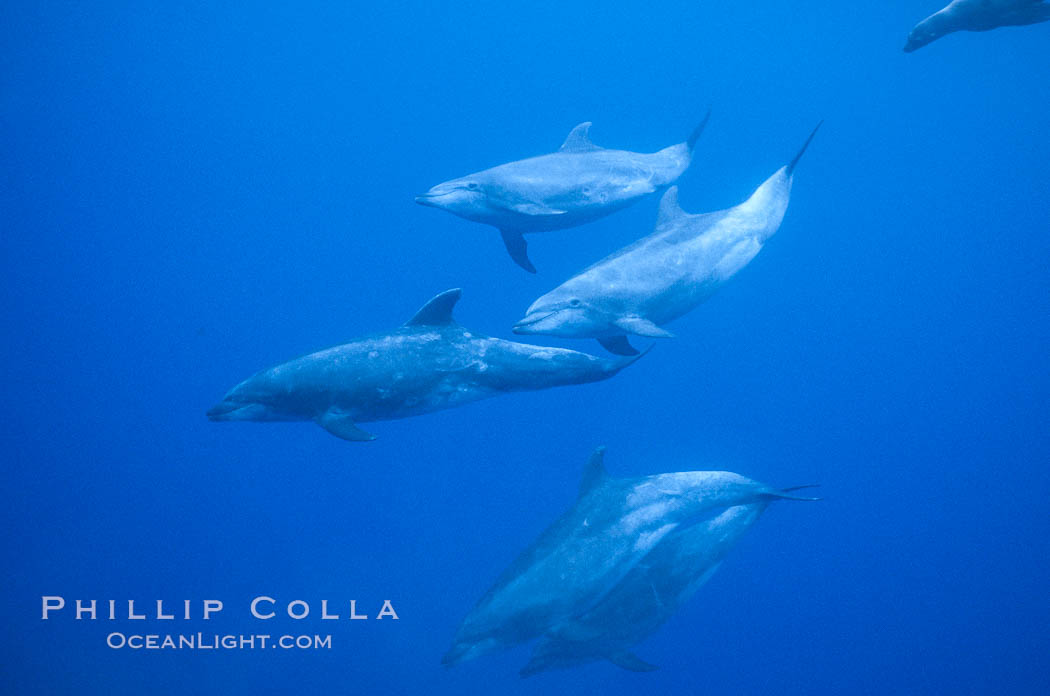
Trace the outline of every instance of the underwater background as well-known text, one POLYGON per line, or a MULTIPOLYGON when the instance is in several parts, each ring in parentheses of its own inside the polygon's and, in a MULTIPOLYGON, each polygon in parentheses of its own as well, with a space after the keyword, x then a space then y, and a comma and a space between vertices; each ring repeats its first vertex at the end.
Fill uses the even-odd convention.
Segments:
MULTIPOLYGON (((1050 688, 1050 470, 1050 137, 1049 25, 949 36, 910 56, 900 51, 909 28, 939 2, 588 3, 584 2, 263 4, 9 3, 0 11, 0 271, 4 553, 2 693, 382 693, 402 694, 754 693, 1047 693, 1050 688), (584 227, 529 236, 536 277, 513 266, 495 230, 412 203, 430 185, 503 162, 554 151, 575 124, 590 120, 596 145, 649 152, 685 139, 710 106, 714 115, 679 186, 681 206, 694 213, 734 206, 792 156, 818 120, 826 122, 799 167, 786 220, 756 259, 637 364, 608 382, 501 397, 422 417, 369 424, 375 443, 346 443, 309 424, 214 424, 203 415, 236 382, 265 367, 367 333, 395 328, 440 290, 463 287, 456 319, 473 330, 504 338, 534 299, 595 260, 653 230, 657 197, 584 227), (514 556, 573 501, 587 455, 601 444, 614 477, 693 469, 731 470, 778 487, 820 482, 824 502, 775 504, 697 595, 636 653, 662 669, 637 675, 603 662, 520 680, 527 646, 446 669, 439 662, 463 616, 514 556), (133 651, 108 649, 104 635, 135 623, 40 618, 41 595, 127 600, 223 599, 226 609, 213 621, 146 622, 139 632, 331 633, 332 650, 133 651), (352 598, 370 615, 392 599, 399 621, 251 620, 246 604, 258 595, 343 605, 352 598)), ((530 340, 604 354, 595 341, 530 340)))

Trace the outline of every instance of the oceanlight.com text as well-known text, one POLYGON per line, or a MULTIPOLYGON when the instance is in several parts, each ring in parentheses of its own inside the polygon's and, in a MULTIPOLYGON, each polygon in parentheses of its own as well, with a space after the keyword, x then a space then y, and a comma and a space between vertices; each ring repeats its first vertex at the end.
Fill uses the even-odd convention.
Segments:
POLYGON ((269 634, 205 634, 200 632, 185 634, 126 634, 119 632, 112 632, 106 636, 106 645, 112 649, 151 650, 238 650, 269 649, 302 650, 331 649, 331 635, 287 635, 273 636, 269 634))

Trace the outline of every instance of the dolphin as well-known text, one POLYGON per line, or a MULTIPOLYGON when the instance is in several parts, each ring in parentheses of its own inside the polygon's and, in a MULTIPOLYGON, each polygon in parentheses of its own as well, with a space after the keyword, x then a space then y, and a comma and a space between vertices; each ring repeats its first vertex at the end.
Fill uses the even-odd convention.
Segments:
POLYGON ((954 0, 950 4, 917 24, 910 32, 903 50, 910 53, 948 34, 958 31, 986 31, 1005 26, 1020 26, 1040 23, 1050 19, 1050 4, 1041 0, 954 0))
POLYGON ((638 353, 627 340, 626 334, 663 338, 674 336, 661 326, 685 314, 710 297, 727 280, 747 264, 778 229, 789 204, 794 169, 819 128, 818 124, 795 157, 766 180, 747 200, 734 208, 706 214, 688 214, 678 206, 677 187, 672 187, 663 195, 654 232, 604 258, 536 300, 512 330, 517 334, 543 334, 563 337, 596 338, 608 351, 626 356, 638 353))
POLYGON ((633 361, 610 361, 572 350, 536 346, 498 339, 472 332, 453 321, 452 311, 462 292, 454 288, 432 298, 409 321, 394 331, 366 336, 346 344, 313 353, 263 371, 235 386, 207 415, 212 421, 313 421, 333 435, 348 441, 369 441, 375 437, 359 428, 355 423, 402 418, 453 407, 504 393, 607 380, 633 361))
POLYGON ((498 227, 511 258, 529 273, 537 271, 528 257, 524 234, 574 227, 600 218, 631 205, 643 197, 674 183, 690 165, 694 148, 710 116, 710 111, 686 141, 650 154, 600 148, 593 144, 588 135, 591 123, 586 121, 573 128, 557 152, 508 163, 436 185, 415 199, 417 203, 446 210, 463 218, 498 227))
MULTIPOLYGON (((650 671, 657 668, 631 653, 631 648, 655 632, 713 575, 726 555, 758 520, 772 499, 727 508, 715 517, 672 532, 635 566, 613 590, 591 609, 549 631, 534 649, 531 661, 520 671, 523 678, 546 670, 566 668, 603 659, 630 671, 650 671)), ((783 489, 791 492, 802 487, 783 489)))
POLYGON ((501 575, 461 623, 443 664, 451 665, 536 638, 598 603, 633 567, 677 527, 712 510, 793 495, 730 472, 698 471, 659 474, 637 478, 613 479, 606 474, 603 462, 604 448, 597 449, 588 463, 575 504, 539 536, 501 575))

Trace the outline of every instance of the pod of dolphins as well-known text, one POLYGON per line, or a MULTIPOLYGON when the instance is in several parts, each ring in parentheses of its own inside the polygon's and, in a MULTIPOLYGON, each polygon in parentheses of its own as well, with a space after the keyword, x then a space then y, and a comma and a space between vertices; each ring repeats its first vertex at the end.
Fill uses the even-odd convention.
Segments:
MULTIPOLYGON (((654 231, 586 268, 537 299, 513 327, 516 334, 596 339, 615 359, 489 337, 458 325, 452 314, 462 291, 451 288, 428 301, 409 321, 391 331, 372 334, 268 368, 236 385, 207 415, 213 421, 311 421, 343 441, 369 441, 376 438, 357 424, 420 415, 511 392, 596 382, 610 378, 642 356, 627 337, 672 338, 666 325, 700 305, 752 260, 778 230, 787 211, 796 167, 822 124, 817 125, 794 156, 734 208, 692 215, 679 207, 677 181, 689 167, 710 112, 684 141, 650 154, 601 148, 589 140, 590 121, 574 127, 556 152, 500 165, 441 183, 415 199, 418 203, 497 228, 512 260, 528 272, 537 273, 528 256, 525 234, 572 228, 614 213, 662 191, 654 231)), ((576 502, 516 558, 462 621, 443 663, 449 666, 538 638, 522 676, 604 660, 638 673, 657 669, 634 654, 631 649, 654 632, 712 575, 728 552, 775 500, 820 500, 792 493, 803 486, 777 489, 733 473, 717 471, 664 473, 626 480, 607 476, 600 447, 587 464, 576 502)), ((912 52, 950 33, 1039 23, 1050 19, 1050 3, 1039 0, 956 0, 912 28, 903 51, 912 52)))
MULTIPOLYGON (((609 352, 630 358, 612 361, 576 351, 517 343, 478 334, 456 324, 451 313, 461 290, 449 290, 431 299, 411 320, 392 332, 370 335, 269 368, 238 384, 206 415, 214 421, 312 421, 340 439, 365 442, 375 438, 357 423, 402 418, 453 407, 504 393, 599 381, 609 378, 641 356, 626 336, 673 337, 663 326, 699 305, 753 258, 779 227, 787 209, 795 168, 815 134, 816 128, 793 159, 759 186, 745 202, 727 210, 697 215, 686 214, 677 204, 677 187, 667 189, 662 199, 654 233, 596 263, 537 300, 514 328, 514 333, 597 339, 609 352)), ((435 186, 427 196, 428 204, 454 207, 459 215, 470 207, 485 214, 510 200, 518 201, 514 225, 525 225, 531 215, 544 224, 556 196, 562 214, 580 222, 608 214, 675 181, 689 164, 695 142, 707 123, 706 117, 689 140, 651 155, 604 150, 590 144, 585 124, 575 127, 558 153, 495 167, 480 174, 435 186), (597 173, 607 171, 617 184, 601 183, 597 173)))

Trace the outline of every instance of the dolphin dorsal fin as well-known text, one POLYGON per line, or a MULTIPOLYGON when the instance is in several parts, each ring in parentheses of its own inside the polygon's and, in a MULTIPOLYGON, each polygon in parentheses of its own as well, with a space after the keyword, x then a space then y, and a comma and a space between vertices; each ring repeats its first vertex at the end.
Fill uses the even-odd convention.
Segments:
POLYGON ((659 205, 657 221, 656 225, 658 227, 689 215, 679 206, 678 199, 678 186, 670 186, 661 199, 659 205))
POLYGON ((461 289, 455 288, 442 293, 429 300, 404 326, 439 326, 455 323, 451 312, 461 295, 461 289))
POLYGON ((585 467, 581 481, 578 498, 582 498, 607 478, 607 472, 604 465, 604 459, 605 447, 602 446, 595 449, 585 467))
POLYGON ((574 153, 595 151, 602 149, 592 143, 588 134, 592 122, 583 122, 572 129, 561 146, 558 152, 569 153, 574 153))

